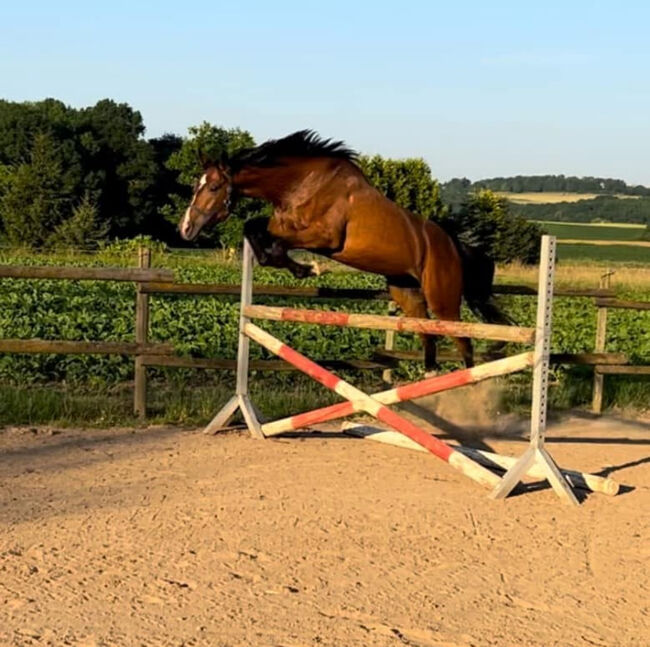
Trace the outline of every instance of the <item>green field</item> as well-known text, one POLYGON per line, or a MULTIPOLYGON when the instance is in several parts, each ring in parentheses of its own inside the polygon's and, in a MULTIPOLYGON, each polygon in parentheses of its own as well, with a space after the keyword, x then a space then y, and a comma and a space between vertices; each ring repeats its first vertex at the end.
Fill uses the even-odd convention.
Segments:
POLYGON ((593 223, 570 223, 546 221, 537 221, 546 232, 558 238, 558 258, 562 261, 572 261, 594 263, 650 264, 650 245, 644 237, 646 230, 645 225, 627 224, 593 223), (613 241, 610 246, 601 241, 613 241), (585 244, 575 243, 584 239, 585 244), (637 247, 636 242, 641 243, 637 247))
POLYGON ((611 263, 642 265, 650 265, 650 247, 638 247, 630 245, 600 245, 578 244, 564 244, 560 241, 558 247, 558 259, 561 261, 611 263))
MULTIPOLYGON (((64 423, 103 424, 129 421, 133 359, 114 356, 0 355, 0 423, 64 423)), ((131 341, 134 337, 135 287, 128 283, 0 279, 0 338, 131 341)), ((234 359, 236 354, 238 326, 237 298, 151 296, 151 341, 171 342, 180 355, 234 359)), ((151 400, 154 421, 204 423, 231 391, 233 373, 176 369, 151 369, 151 400)), ((268 321, 264 327, 313 358, 368 359, 385 340, 380 331, 340 329, 268 321)), ((272 417, 331 403, 331 393, 293 373, 257 374, 253 378, 255 388, 266 395, 264 413, 272 417)), ((596 316, 592 299, 558 298, 554 306, 553 351, 576 352, 593 350, 596 316)), ((153 266, 171 268, 181 282, 239 283, 240 263, 223 261, 223 256, 215 253, 154 253, 153 266)), ((619 310, 609 314, 607 350, 627 353, 633 361, 648 363, 650 356, 650 312, 619 310)), ((255 282, 259 284, 376 288, 384 286, 383 278, 357 272, 337 271, 300 283, 286 272, 256 267, 255 282)), ((555 368, 551 400, 554 406, 586 405, 589 401, 592 377, 591 369, 583 367, 555 368)), ((134 265, 133 255, 55 256, 0 252, 0 262, 24 264, 101 265, 134 265)), ((650 400, 650 381, 613 377, 607 380, 606 403, 644 408, 650 400)), ((387 303, 344 300, 320 302, 294 298, 294 307, 323 307, 354 312, 385 313, 387 303)), ((535 299, 514 296, 501 298, 505 310, 521 325, 534 325, 535 299)), ((529 393, 526 375, 509 379, 507 408, 524 403, 529 393)), ((649 300, 649 285, 640 283, 619 290, 622 298, 649 300)), ((353 381, 375 391, 381 388, 380 371, 353 375, 353 381)), ((418 363, 404 363, 395 375, 409 380, 419 376, 424 368, 418 363)), ((398 335, 397 349, 418 349, 419 341, 411 335, 398 335)), ((580 265, 569 270, 571 286, 580 280, 580 265)), ((251 349, 254 359, 269 356, 255 344, 251 349)), ((262 301, 277 304, 288 301, 268 298, 262 301)), ((524 279, 514 274, 507 277, 517 283, 524 279)), ((599 277, 597 273, 586 282, 590 286, 599 277)), ((519 346, 511 345, 509 352, 517 352, 519 346)), ((577 245, 582 249, 604 249, 577 245)), ((450 346, 447 338, 441 346, 450 346)))
POLYGON ((599 240, 626 241, 636 241, 641 240, 646 229, 643 225, 590 224, 580 223, 572 223, 546 222, 538 221, 548 233, 562 239, 599 240))

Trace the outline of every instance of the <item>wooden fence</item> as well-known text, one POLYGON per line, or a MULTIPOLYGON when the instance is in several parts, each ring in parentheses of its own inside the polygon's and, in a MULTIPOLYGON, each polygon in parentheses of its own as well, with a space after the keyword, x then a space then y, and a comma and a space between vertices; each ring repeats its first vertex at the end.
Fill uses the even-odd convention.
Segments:
MULTIPOLYGON (((150 250, 141 247, 138 253, 138 268, 103 268, 0 265, 0 278, 111 281, 123 281, 136 283, 135 342, 83 341, 0 339, 0 353, 95 354, 114 354, 134 356, 134 412, 143 419, 146 414, 146 393, 147 367, 168 367, 202 369, 235 370, 237 362, 233 359, 187 357, 176 355, 172 344, 149 342, 149 295, 240 296, 240 285, 175 283, 172 270, 151 268, 150 250)), ((552 354, 551 363, 594 366, 593 410, 599 414, 602 409, 604 376, 608 374, 650 375, 650 365, 630 365, 626 354, 606 352, 607 310, 617 308, 650 310, 650 302, 617 300, 607 275, 596 289, 556 289, 553 296, 593 298, 597 307, 597 329, 594 352, 552 354)), ((350 299, 387 301, 389 315, 396 311, 385 290, 306 287, 260 286, 255 288, 256 295, 305 299, 350 299)), ((389 379, 391 370, 400 361, 422 360, 421 351, 399 351, 394 349, 394 330, 387 330, 384 348, 376 350, 372 358, 363 360, 319 360, 323 366, 334 369, 383 370, 385 379, 389 379)), ((537 296, 537 287, 530 285, 495 285, 495 294, 537 296)), ((296 370, 282 360, 251 360, 249 369, 275 371, 296 370)), ((459 356, 455 352, 443 351, 438 354, 440 361, 459 361, 459 356)), ((499 354, 477 355, 478 359, 498 359, 499 354)))

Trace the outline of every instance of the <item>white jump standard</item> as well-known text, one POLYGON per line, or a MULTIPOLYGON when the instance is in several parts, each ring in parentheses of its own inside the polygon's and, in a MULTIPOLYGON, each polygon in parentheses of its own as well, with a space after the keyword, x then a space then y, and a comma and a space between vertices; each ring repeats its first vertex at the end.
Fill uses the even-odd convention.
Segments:
POLYGON ((246 424, 253 436, 262 438, 347 416, 357 412, 365 412, 388 425, 414 443, 445 461, 468 477, 492 489, 492 498, 506 497, 526 473, 547 478, 556 493, 567 503, 578 504, 571 485, 611 493, 618 487, 612 480, 568 471, 562 474, 544 447, 546 417, 555 240, 546 235, 542 239, 536 328, 392 317, 252 305, 252 281, 253 255, 248 241, 244 243, 238 356, 235 394, 204 430, 209 434, 224 427, 237 410, 241 409, 246 424), (529 352, 408 384, 372 395, 368 395, 317 364, 252 323, 251 319, 290 321, 311 324, 462 336, 535 344, 534 352, 529 352), (498 461, 464 448, 450 445, 433 436, 387 406, 392 404, 481 381, 488 378, 517 372, 533 366, 531 430, 530 447, 519 460, 506 457, 498 461), (249 344, 251 339, 345 398, 344 402, 262 425, 248 393, 249 344), (488 464, 509 467, 503 479, 484 466, 486 459, 492 460, 488 464))

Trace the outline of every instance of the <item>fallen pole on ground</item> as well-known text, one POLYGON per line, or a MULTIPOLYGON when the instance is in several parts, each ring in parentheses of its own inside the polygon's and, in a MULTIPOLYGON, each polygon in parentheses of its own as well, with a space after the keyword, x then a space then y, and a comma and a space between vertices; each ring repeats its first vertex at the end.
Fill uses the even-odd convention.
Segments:
MULTIPOLYGON (((388 430, 361 423, 345 422, 341 426, 342 433, 406 449, 418 451, 424 451, 422 447, 401 434, 388 430)), ((614 496, 619 492, 620 484, 611 478, 560 468, 561 472, 570 483, 574 487, 604 494, 610 496, 614 496)), ((511 467, 517 462, 517 458, 503 455, 496 453, 467 447, 460 445, 456 449, 486 467, 497 468, 505 471, 511 467)), ((527 470, 526 475, 533 478, 546 479, 546 473, 533 463, 527 470)))

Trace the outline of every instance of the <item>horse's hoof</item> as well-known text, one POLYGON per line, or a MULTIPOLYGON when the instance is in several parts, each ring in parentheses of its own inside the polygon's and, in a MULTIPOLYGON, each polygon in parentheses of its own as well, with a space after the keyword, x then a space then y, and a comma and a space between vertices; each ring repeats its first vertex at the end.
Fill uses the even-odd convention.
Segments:
POLYGON ((309 275, 319 277, 330 272, 326 269, 322 269, 319 263, 315 261, 310 261, 310 266, 311 270, 309 275))
POLYGON ((424 373, 425 379, 426 379, 438 376, 439 372, 438 370, 428 370, 430 371, 425 371, 425 375, 424 373))

